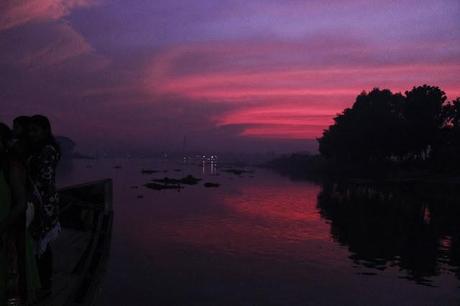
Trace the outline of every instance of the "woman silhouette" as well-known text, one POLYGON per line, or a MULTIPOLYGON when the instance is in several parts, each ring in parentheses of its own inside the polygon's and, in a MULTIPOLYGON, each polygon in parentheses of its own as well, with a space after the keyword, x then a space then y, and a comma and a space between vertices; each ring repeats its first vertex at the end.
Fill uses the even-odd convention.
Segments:
MULTIPOLYGON (((7 126, 1 123, 0 124, 0 224, 4 224, 10 213, 12 202, 10 189, 7 180, 7 147, 8 143, 11 139, 11 132, 7 126)), ((6 236, 4 233, 4 229, 0 228, 0 305, 6 305, 7 300, 8 265, 7 252, 6 243, 7 245, 6 236)))
POLYGON ((38 200, 36 204, 37 210, 33 223, 31 226, 33 236, 38 242, 38 250, 37 250, 40 278, 44 296, 51 294, 52 276, 52 269, 53 263, 50 242, 56 239, 61 230, 58 218, 59 212, 59 199, 55 184, 55 177, 57 164, 60 158, 60 151, 58 146, 52 133, 50 122, 45 116, 39 115, 35 115, 30 118, 29 132, 32 154, 29 160, 29 167, 31 180, 35 190, 35 195, 38 200))
POLYGON ((35 255, 35 244, 26 225, 26 212, 33 210, 32 205, 29 201, 31 197, 31 193, 26 164, 29 151, 25 138, 12 141, 11 134, 5 125, 0 124, 0 221, 0 234, 3 242, 0 247, 0 301, 1 306, 7 297, 9 304, 20 303, 33 303, 40 287, 40 282, 35 255), (7 264, 7 270, 4 269, 7 264))

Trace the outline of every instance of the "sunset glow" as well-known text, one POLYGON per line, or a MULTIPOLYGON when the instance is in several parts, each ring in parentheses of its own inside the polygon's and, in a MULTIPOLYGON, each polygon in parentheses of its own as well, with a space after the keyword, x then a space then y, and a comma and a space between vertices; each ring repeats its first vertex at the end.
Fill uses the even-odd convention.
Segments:
POLYGON ((0 7, 0 61, 5 70, 10 72, 1 84, 2 120, 9 120, 20 113, 47 112, 56 123, 57 130, 90 147, 103 140, 109 148, 130 139, 130 145, 137 148, 171 146, 186 134, 191 135, 200 149, 211 139, 214 146, 224 149, 230 138, 233 144, 256 138, 274 143, 281 140, 303 141, 319 137, 335 115, 352 104, 357 94, 379 87, 401 92, 425 83, 441 87, 451 100, 460 95, 460 25, 458 19, 460 8, 458 1, 426 1, 414 9, 414 0, 385 2, 369 1, 297 1, 276 2, 256 1, 242 2, 201 0, 185 6, 180 0, 167 2, 136 0, 131 2, 94 0, 74 1, 51 0, 7 1, 0 7), (95 133, 92 139, 85 139, 75 125, 83 120, 87 126, 81 130, 99 127, 102 137, 95 133), (117 123, 125 127, 123 133, 118 133, 117 123), (79 106, 75 113, 70 106, 79 106), (147 137, 156 140, 146 143, 147 137), (116 125, 110 120, 118 118, 116 125))

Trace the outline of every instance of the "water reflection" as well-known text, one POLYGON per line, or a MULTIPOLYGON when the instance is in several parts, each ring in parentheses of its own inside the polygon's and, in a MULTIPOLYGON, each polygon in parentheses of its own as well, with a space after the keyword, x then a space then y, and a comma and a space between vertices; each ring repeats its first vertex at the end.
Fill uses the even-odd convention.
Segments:
POLYGON ((187 192, 188 205, 183 205, 184 199, 181 194, 160 194, 156 199, 161 202, 166 195, 169 203, 170 216, 166 219, 157 219, 154 227, 150 222, 143 224, 142 233, 135 233, 131 239, 136 240, 138 244, 150 243, 153 237, 162 241, 166 236, 166 243, 174 243, 187 246, 191 248, 210 249, 226 254, 269 258, 304 261, 323 259, 336 251, 323 248, 321 255, 310 250, 320 244, 326 245, 329 243, 328 226, 321 219, 315 208, 317 195, 320 187, 312 184, 302 185, 282 184, 278 187, 269 181, 261 185, 242 185, 235 183, 232 188, 227 183, 225 190, 196 190, 186 189, 182 192, 187 192), (180 219, 180 222, 170 222, 171 218, 180 219))
POLYGON ((321 185, 303 181, 294 182, 269 171, 258 168, 253 177, 225 172, 217 168, 217 174, 213 174, 208 163, 203 174, 201 162, 172 164, 162 160, 75 160, 73 170, 59 180, 61 186, 108 177, 113 177, 115 218, 110 263, 98 305, 130 305, 136 300, 136 306, 149 305, 285 305, 293 306, 326 305, 429 305, 458 306, 460 299, 458 287, 459 245, 457 220, 459 216, 454 197, 437 202, 439 194, 453 195, 455 190, 441 193, 425 188, 425 194, 416 194, 410 189, 396 192, 390 185, 382 195, 373 188, 347 188, 343 185, 321 185), (189 174, 221 184, 221 188, 206 188, 201 184, 187 186, 179 192, 150 190, 142 187, 149 180, 168 176, 178 178, 189 174), (437 288, 427 288, 405 279, 397 279, 401 276, 431 281, 437 288), (141 169, 156 169, 158 173, 144 174, 141 169), (121 169, 114 169, 114 165, 121 165, 121 169), (386 270, 381 273, 376 267, 386 270))
POLYGON ((201 163, 201 170, 202 168, 201 174, 204 175, 208 175, 206 174, 213 175, 218 175, 217 166, 217 161, 213 159, 206 160, 202 160, 201 163))
POLYGON ((460 211, 459 198, 453 188, 438 188, 431 186, 420 186, 405 184, 396 186, 375 186, 360 184, 345 184, 329 183, 324 185, 322 190, 318 196, 318 208, 322 217, 330 221, 331 227, 330 231, 333 239, 342 245, 347 246, 350 252, 350 257, 355 264, 380 270, 384 270, 390 267, 397 267, 405 277, 418 283, 429 286, 433 285, 431 278, 444 273, 454 273, 460 280, 460 211))

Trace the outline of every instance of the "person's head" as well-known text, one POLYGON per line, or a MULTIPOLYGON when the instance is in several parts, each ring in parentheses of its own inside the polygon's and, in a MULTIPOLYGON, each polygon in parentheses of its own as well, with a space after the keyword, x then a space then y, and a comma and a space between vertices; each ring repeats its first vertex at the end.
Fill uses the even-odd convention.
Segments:
POLYGON ((14 137, 19 138, 23 138, 28 135, 27 134, 30 122, 30 117, 26 116, 19 116, 13 120, 13 133, 14 137))
POLYGON ((34 154, 40 152, 45 146, 52 145, 59 155, 61 153, 59 145, 53 135, 50 122, 46 116, 40 115, 35 115, 30 117, 28 138, 27 139, 27 145, 29 154, 34 154))
POLYGON ((52 132, 51 125, 47 117, 40 115, 35 115, 30 117, 29 128, 29 140, 32 146, 36 148, 49 144, 56 146, 56 142, 52 132))
POLYGON ((0 123, 0 154, 2 154, 6 152, 10 141, 12 136, 12 133, 10 129, 6 124, 0 123))
POLYGON ((27 142, 27 141, 21 139, 19 140, 14 142, 9 148, 8 155, 11 160, 15 160, 21 162, 25 164, 30 153, 29 150, 29 146, 27 142))

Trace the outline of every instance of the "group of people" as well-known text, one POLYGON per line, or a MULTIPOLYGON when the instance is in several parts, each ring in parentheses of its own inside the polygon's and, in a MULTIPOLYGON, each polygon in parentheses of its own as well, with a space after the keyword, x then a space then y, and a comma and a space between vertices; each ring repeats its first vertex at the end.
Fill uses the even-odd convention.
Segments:
POLYGON ((56 239, 60 231, 59 217, 59 199, 55 185, 56 167, 60 158, 59 146, 54 138, 49 120, 45 116, 35 115, 30 117, 24 116, 19 117, 14 120, 12 129, 7 125, 0 122, 0 306, 7 305, 29 305, 51 295, 53 266, 51 242, 56 239))

